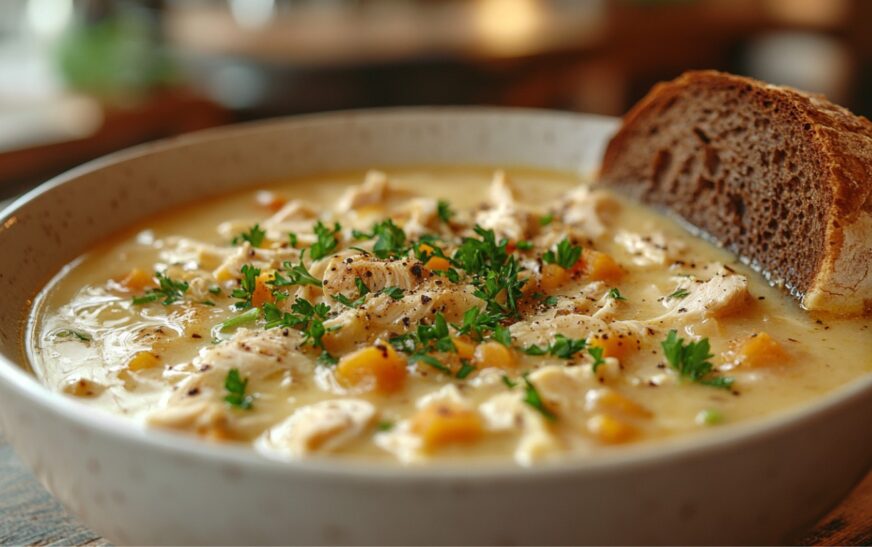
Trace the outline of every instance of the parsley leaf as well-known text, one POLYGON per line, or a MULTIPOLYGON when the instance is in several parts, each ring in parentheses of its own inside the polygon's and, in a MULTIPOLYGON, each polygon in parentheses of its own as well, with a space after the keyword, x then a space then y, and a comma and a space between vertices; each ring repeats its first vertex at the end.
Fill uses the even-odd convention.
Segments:
POLYGON ((80 331, 69 329, 66 329, 56 332, 54 336, 57 338, 67 338, 74 337, 81 341, 86 342, 90 342, 92 339, 91 335, 80 331))
POLYGON ((548 354, 563 359, 570 359, 576 354, 582 351, 586 348, 586 339, 572 339, 560 334, 556 334, 553 341, 547 346, 543 348, 537 345, 532 345, 521 350, 528 355, 541 356, 548 354))
POLYGON ((517 384, 517 383, 511 380, 508 376, 504 374, 501 378, 503 382, 509 389, 513 389, 517 384))
POLYGON ((455 375, 459 379, 464 379, 472 373, 477 368, 472 365, 466 360, 461 360, 461 367, 455 375))
POLYGON ((439 200, 437 204, 437 212, 438 216, 443 222, 447 224, 454 215, 454 211, 450 207, 449 202, 444 200, 439 200))
POLYGON ((714 356, 710 353, 710 346, 708 338, 704 338, 696 342, 685 343, 683 339, 677 336, 677 330, 671 329, 665 340, 660 343, 671 369, 675 369, 681 377, 698 383, 727 390, 733 385, 733 379, 726 377, 710 377, 714 367, 708 360, 714 356))
POLYGON ((407 249, 406 244, 406 236, 404 231, 393 223, 392 219, 387 219, 373 226, 373 235, 376 239, 373 249, 373 253, 380 258, 387 258, 393 256, 399 256, 406 253, 407 249))
POLYGON ((519 250, 528 250, 532 249, 534 245, 531 241, 525 240, 521 240, 516 243, 515 247, 519 250))
POLYGON ((506 347, 511 348, 512 343, 512 339, 511 334, 508 328, 501 325, 497 325, 494 329, 493 333, 491 337, 494 340, 506 347))
POLYGON ((257 278, 260 274, 261 270, 248 264, 244 264, 241 269, 242 278, 240 280, 240 287, 231 291, 231 296, 240 300, 233 305, 238 310, 250 308, 252 305, 252 299, 256 286, 257 278))
POLYGON ((618 288, 611 288, 608 293, 608 296, 613 299, 619 301, 625 301, 628 299, 622 295, 618 288))
POLYGON ((288 234, 289 238, 289 243, 292 248, 296 248, 298 244, 298 238, 297 234, 293 232, 289 232, 288 234))
POLYGON ((269 303, 264 304, 263 309, 264 318, 266 322, 265 329, 281 327, 299 329, 303 334, 303 345, 307 344, 324 349, 323 336, 339 327, 329 329, 325 327, 323 323, 330 311, 330 307, 323 303, 314 305, 304 298, 297 298, 291 307, 291 312, 282 312, 276 305, 269 303))
POLYGON ((302 255, 298 264, 293 264, 288 261, 283 262, 283 267, 287 275, 287 277, 280 272, 275 273, 272 280, 267 283, 275 287, 281 287, 297 285, 310 285, 319 287, 322 286, 322 282, 311 274, 305 266, 302 255))
POLYGON ((546 297, 543 301, 544 304, 549 307, 552 307, 558 304, 558 297, 554 295, 553 295, 546 297))
POLYGON ((246 241, 250 243, 252 247, 259 248, 264 241, 266 233, 263 229, 260 228, 259 224, 256 224, 247 231, 237 235, 231 241, 232 245, 238 245, 246 241))
POLYGON ((481 311, 479 308, 474 307, 468 309, 464 314, 460 325, 453 325, 460 335, 469 334, 474 335, 477 340, 482 340, 487 331, 495 330, 502 318, 502 314, 495 314, 481 311))
POLYGON ((316 238, 316 242, 310 246, 310 255, 313 260, 318 260, 330 254, 336 249, 338 242, 335 236, 341 229, 340 223, 335 223, 332 229, 326 226, 319 220, 314 227, 314 231, 316 238))
POLYGON ((550 421, 555 421, 557 417, 545 404, 534 384, 528 379, 527 374, 523 374, 522 378, 525 385, 525 392, 523 402, 536 410, 550 421))
POLYGON ((339 293, 332 296, 333 299, 350 308, 358 308, 365 302, 366 296, 370 292, 368 288, 361 278, 357 277, 355 280, 355 284, 358 290, 358 298, 352 301, 351 299, 343 294, 339 293))
POLYGON ((383 294, 387 295, 394 300, 399 300, 403 298, 404 294, 404 290, 399 287, 388 286, 379 291, 379 294, 383 294))
POLYGON ((443 373, 447 374, 451 374, 451 369, 433 356, 426 353, 416 353, 409 356, 409 361, 412 363, 422 362, 443 373))
POLYGON ((245 394, 248 382, 248 379, 242 379, 237 368, 231 368, 226 375, 224 386, 228 394, 224 397, 224 401, 231 405, 240 409, 247 410, 251 409, 253 405, 253 396, 245 394))
POLYGON ((132 298, 133 305, 141 305, 157 301, 163 298, 161 302, 163 305, 167 306, 183 298, 184 294, 188 291, 189 285, 186 281, 174 280, 157 271, 155 276, 159 284, 159 288, 150 289, 144 295, 132 298))
POLYGON ((545 253, 542 258, 545 263, 556 264, 565 269, 570 269, 576 264, 581 257, 582 251, 582 247, 572 245, 569 239, 565 238, 556 245, 556 253, 550 250, 545 253))
POLYGON ((592 371, 596 373, 599 367, 605 364, 605 361, 603 355, 605 350, 601 347, 593 346, 588 348, 588 353, 594 360, 592 364, 592 371))
POLYGON ((540 226, 546 226, 552 223, 554 219, 554 215, 549 213, 539 218, 539 222, 540 226))
POLYGON ((682 299, 688 296, 689 294, 688 290, 684 288, 680 288, 675 291, 666 297, 668 299, 682 299))

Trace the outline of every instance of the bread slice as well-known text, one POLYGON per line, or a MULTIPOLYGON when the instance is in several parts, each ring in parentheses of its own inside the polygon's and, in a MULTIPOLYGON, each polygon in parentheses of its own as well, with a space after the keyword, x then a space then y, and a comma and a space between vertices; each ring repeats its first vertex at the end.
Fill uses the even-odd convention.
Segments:
POLYGON ((764 273, 771 282, 779 284, 801 300, 804 308, 843 314, 872 313, 872 122, 814 95, 716 71, 687 72, 674 81, 658 84, 624 118, 622 127, 607 146, 599 180, 644 202, 674 212, 764 273))

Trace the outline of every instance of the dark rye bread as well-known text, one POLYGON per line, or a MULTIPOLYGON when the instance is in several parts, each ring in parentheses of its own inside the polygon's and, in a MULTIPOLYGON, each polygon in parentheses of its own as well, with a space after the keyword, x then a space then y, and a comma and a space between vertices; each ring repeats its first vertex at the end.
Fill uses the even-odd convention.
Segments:
POLYGON ((658 84, 624 118, 622 127, 607 146, 599 180, 649 204, 676 213, 764 272, 772 282, 782 284, 809 309, 852 314, 872 311, 872 123, 820 97, 716 71, 687 72, 674 81, 658 84))

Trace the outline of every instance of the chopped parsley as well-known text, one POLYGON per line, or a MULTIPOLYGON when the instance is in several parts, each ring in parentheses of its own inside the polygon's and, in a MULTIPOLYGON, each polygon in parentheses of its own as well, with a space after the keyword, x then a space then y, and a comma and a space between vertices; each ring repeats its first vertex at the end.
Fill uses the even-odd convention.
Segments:
POLYGON ((510 332, 508 328, 501 325, 496 325, 491 336, 492 339, 497 342, 510 349, 512 345, 512 337, 510 332))
POLYGON ((451 369, 433 356, 426 353, 416 353, 409 356, 409 361, 412 363, 422 362, 441 372, 447 374, 451 374, 451 369))
POLYGON ((467 334, 472 335, 478 340, 482 340, 488 331, 495 330, 502 318, 502 314, 495 314, 483 311, 476 307, 468 309, 464 314, 460 325, 455 324, 454 326, 458 333, 462 335, 467 334))
POLYGON ((223 400, 234 407, 245 410, 251 409, 253 405, 253 396, 245 394, 248 382, 248 379, 242 379, 237 368, 231 368, 226 375, 224 386, 227 393, 223 400))
POLYGON ((246 309, 252 307, 252 300, 257 282, 257 278, 260 274, 261 270, 248 264, 244 264, 241 269, 242 278, 240 280, 240 287, 235 289, 231 293, 232 297, 240 300, 234 304, 234 308, 238 310, 246 309))
POLYGON ((439 200, 437 204, 437 213, 442 222, 447 224, 454 215, 454 211, 450 207, 449 202, 444 200, 439 200))
POLYGON ((79 341, 88 342, 92 341, 92 337, 88 334, 83 332, 71 329, 60 330, 53 335, 57 338, 69 338, 73 337, 79 340, 79 341))
POLYGON ((303 256, 301 255, 299 263, 293 264, 287 260, 283 264, 285 274, 278 272, 275 273, 272 280, 267 283, 277 288, 296 285, 309 285, 321 287, 323 282, 312 275, 305 266, 303 262, 303 256))
POLYGON ((547 347, 542 347, 534 344, 523 349, 524 353, 535 356, 543 356, 547 354, 564 359, 570 359, 576 354, 582 351, 586 348, 586 339, 572 339, 558 333, 555 336, 553 341, 547 347))
POLYGON ((321 352, 316 361, 319 364, 327 366, 332 366, 338 364, 338 359, 327 351, 326 350, 321 352))
POLYGON ((515 246, 517 250, 521 250, 523 251, 532 249, 534 245, 531 241, 526 240, 522 240, 517 242, 515 246))
POLYGON ((392 220, 388 218, 373 225, 372 231, 368 233, 353 229, 352 236, 359 240, 370 239, 376 238, 376 241, 373 247, 373 253, 379 258, 387 258, 400 256, 408 252, 408 248, 405 233, 400 227, 396 226, 392 220))
POLYGON ((523 402, 536 410, 550 421, 555 421, 557 417, 545 404, 541 396, 533 383, 528 378, 526 374, 521 377, 525 385, 525 390, 523 402))
POLYGON ((297 298, 291 307, 291 312, 283 312, 276 306, 270 303, 264 304, 263 309, 264 318, 266 322, 265 329, 281 327, 288 328, 294 328, 301 331, 304 337, 303 344, 307 344, 324 349, 323 335, 339 327, 329 329, 325 327, 323 323, 330 311, 330 307, 323 303, 314 305, 304 298, 297 298))
POLYGON ((464 379, 475 370, 475 367, 466 360, 461 360, 461 367, 455 375, 459 379, 464 379))
POLYGON ((666 297, 668 299, 682 299, 688 296, 689 294, 688 290, 684 288, 680 288, 675 291, 666 297))
POLYGON ((504 374, 501 378, 502 382, 508 387, 506 388, 513 389, 517 384, 518 383, 512 380, 508 377, 508 376, 504 374))
POLYGON ((189 284, 185 281, 171 279, 160 272, 156 272, 155 276, 159 284, 158 288, 149 289, 143 296, 133 297, 132 302, 135 305, 141 305, 154 302, 160 300, 163 305, 167 306, 182 299, 189 288, 189 284))
POLYGON ((701 384, 723 389, 730 389, 734 381, 732 378, 719 376, 711 377, 714 367, 709 360, 713 356, 710 352, 710 346, 708 338, 704 338, 696 342, 685 343, 683 339, 677 336, 677 330, 671 329, 665 340, 660 343, 670 367, 677 371, 681 377, 701 384))
POLYGON ((379 294, 384 294, 388 296, 394 300, 399 300, 403 298, 404 294, 404 290, 399 287, 388 286, 379 291, 379 294))
POLYGON ((588 354, 593 358, 592 369, 593 372, 596 373, 599 367, 605 364, 604 353, 604 348, 596 346, 588 347, 588 354))
POLYGON ((628 299, 627 298, 623 296, 618 288, 611 288, 608 293, 608 296, 613 299, 619 301, 625 301, 628 299))
POLYGON ((553 295, 546 297, 543 301, 544 304, 549 307, 552 307, 558 304, 558 297, 553 295))
POLYGON ((335 223, 332 229, 326 226, 319 220, 316 223, 313 229, 316 237, 316 242, 310 246, 310 255, 313 260, 318 260, 330 254, 336 249, 338 242, 335 236, 341 229, 340 223, 335 223))
POLYGON ((551 250, 545 252, 542 258, 545 263, 555 264, 565 269, 570 269, 576 264, 581 257, 582 249, 580 246, 574 246, 566 237, 556 245, 556 252, 551 250))
POLYGON ((232 245, 239 245, 245 242, 250 243, 252 247, 258 248, 263 244, 266 233, 257 223, 247 231, 237 235, 231 241, 232 245))
POLYGON ((376 426, 377 431, 383 432, 392 430, 396 426, 393 422, 386 420, 382 420, 377 423, 376 426))
POLYGON ((554 215, 549 213, 539 218, 539 222, 540 226, 546 226, 552 223, 554 219, 554 215))
POLYGON ((261 310, 258 308, 251 308, 243 313, 228 319, 218 325, 219 330, 225 330, 239 326, 257 320, 261 310))
POLYGON ((352 301, 350 298, 340 293, 332 296, 333 299, 350 308, 358 308, 366 301, 366 295, 370 293, 369 289, 361 278, 357 277, 355 280, 355 285, 358 291, 358 298, 352 301))
POLYGON ((208 287, 208 292, 209 292, 214 295, 218 295, 222 294, 222 290, 220 286, 216 285, 215 285, 208 287))
POLYGON ((297 234, 293 232, 289 232, 288 234, 289 238, 289 243, 292 248, 296 248, 298 244, 298 238, 297 234))

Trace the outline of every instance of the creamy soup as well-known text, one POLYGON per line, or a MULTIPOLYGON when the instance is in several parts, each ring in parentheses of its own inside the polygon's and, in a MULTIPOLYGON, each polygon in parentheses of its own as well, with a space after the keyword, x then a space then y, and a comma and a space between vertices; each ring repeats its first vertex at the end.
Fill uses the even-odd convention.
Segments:
POLYGON ((41 294, 29 327, 28 344, 33 370, 45 384, 97 409, 124 415, 141 425, 187 432, 214 442, 244 443, 274 458, 353 457, 415 463, 432 461, 513 460, 523 465, 560 457, 589 457, 612 447, 689 434, 771 414, 806 402, 872 370, 870 320, 810 316, 733 256, 692 235, 670 219, 568 175, 528 170, 422 168, 347 174, 293 181, 203 202, 148 221, 92 250, 64 270, 41 294))

